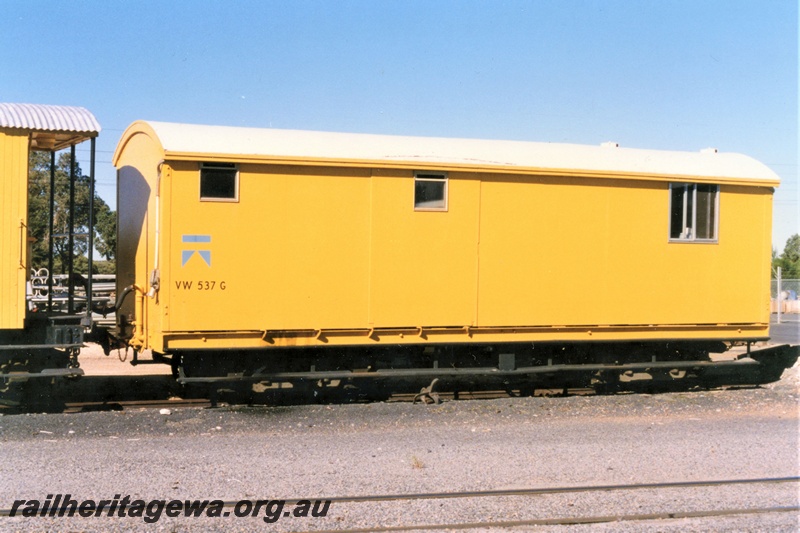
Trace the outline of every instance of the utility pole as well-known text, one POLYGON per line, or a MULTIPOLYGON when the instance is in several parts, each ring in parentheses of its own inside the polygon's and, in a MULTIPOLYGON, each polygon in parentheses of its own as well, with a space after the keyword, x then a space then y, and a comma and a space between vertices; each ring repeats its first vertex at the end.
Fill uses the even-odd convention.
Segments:
POLYGON ((777 324, 781 324, 781 316, 782 306, 781 302, 782 296, 782 270, 779 265, 777 268, 777 274, 776 278, 777 282, 777 298, 776 296, 777 304, 777 324))

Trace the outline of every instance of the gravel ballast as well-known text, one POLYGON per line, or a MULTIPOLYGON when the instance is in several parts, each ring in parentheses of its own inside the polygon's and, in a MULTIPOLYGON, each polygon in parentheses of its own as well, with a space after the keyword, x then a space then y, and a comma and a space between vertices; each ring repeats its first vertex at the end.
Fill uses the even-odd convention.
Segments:
MULTIPOLYGON (((3 454, 0 507, 8 509, 15 499, 44 499, 47 494, 69 493, 80 498, 108 499, 120 494, 143 499, 289 499, 381 494, 779 477, 798 476, 798 397, 795 368, 774 388, 659 394, 461 401, 429 406, 395 403, 275 407, 177 408, 164 415, 157 409, 71 414, 31 414, 0 417, 0 444, 3 454)), ((347 504, 333 503, 326 518, 284 518, 268 526, 259 518, 166 518, 147 527, 168 530, 204 529, 270 531, 454 523, 745 508, 798 504, 798 483, 791 484, 550 495, 347 504)), ((795 530, 797 512, 771 515, 658 521, 658 530, 730 529, 795 530)), ((137 518, 15 518, 0 518, 0 526, 21 529, 138 530, 144 523, 137 518)), ((621 522, 594 528, 641 530, 656 523, 621 522)))

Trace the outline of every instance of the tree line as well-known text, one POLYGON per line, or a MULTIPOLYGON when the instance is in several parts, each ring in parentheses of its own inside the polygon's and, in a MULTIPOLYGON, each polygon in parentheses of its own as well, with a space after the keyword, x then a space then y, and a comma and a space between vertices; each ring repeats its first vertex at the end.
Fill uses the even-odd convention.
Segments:
MULTIPOLYGON (((64 152, 57 155, 55 168, 54 223, 53 233, 54 265, 52 274, 67 272, 71 252, 75 272, 86 273, 88 269, 88 242, 87 238, 89 218, 89 176, 84 175, 76 160, 74 172, 75 180, 74 231, 75 235, 73 251, 69 249, 69 203, 70 153, 64 152)), ((32 151, 29 157, 28 195, 29 199, 29 236, 35 239, 32 245, 32 268, 39 269, 48 266, 48 257, 50 230, 49 225, 50 179, 51 153, 47 152, 32 151)), ((115 273, 116 229, 116 214, 95 192, 94 201, 94 248, 100 257, 95 254, 94 273, 115 273)))
POLYGON ((786 242, 783 252, 779 255, 773 247, 772 256, 772 275, 774 279, 777 274, 777 267, 781 267, 782 279, 800 279, 800 234, 794 234, 786 242))

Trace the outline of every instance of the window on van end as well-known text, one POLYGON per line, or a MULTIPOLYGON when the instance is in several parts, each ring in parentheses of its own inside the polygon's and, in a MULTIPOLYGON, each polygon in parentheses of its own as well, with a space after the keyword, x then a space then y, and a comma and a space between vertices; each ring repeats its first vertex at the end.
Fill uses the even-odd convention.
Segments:
POLYGON ((238 170, 236 165, 232 163, 202 163, 200 170, 200 199, 206 201, 238 201, 238 170))
POLYGON ((447 175, 443 173, 425 173, 419 172, 415 174, 414 205, 415 210, 447 211, 447 175))
POLYGON ((670 183, 670 240, 679 241, 688 241, 713 242, 717 240, 719 193, 719 185, 670 183))

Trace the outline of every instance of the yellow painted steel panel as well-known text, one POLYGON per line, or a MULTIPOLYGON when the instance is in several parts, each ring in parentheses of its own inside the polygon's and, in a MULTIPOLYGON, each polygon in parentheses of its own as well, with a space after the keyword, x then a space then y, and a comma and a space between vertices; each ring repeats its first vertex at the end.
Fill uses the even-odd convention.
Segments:
POLYGON ((667 184, 620 182, 616 184, 558 178, 533 183, 494 178, 483 182, 480 258, 479 325, 702 324, 768 322, 765 310, 765 284, 770 277, 764 261, 769 257, 769 189, 722 186, 720 196, 719 243, 669 243, 669 193, 667 184))
POLYGON ((27 133, 5 132, 0 130, 0 329, 20 329, 24 326, 25 312, 25 289, 27 274, 27 200, 28 149, 29 139, 27 133))
POLYGON ((446 212, 414 211, 414 176, 408 172, 386 171, 375 175, 372 180, 372 248, 370 272, 370 326, 379 327, 404 326, 461 326, 475 324, 477 276, 477 247, 480 185, 476 175, 450 173, 448 180, 448 208, 446 212))
MULTIPOLYGON (((720 235, 718 243, 669 243, 669 193, 668 184, 595 181, 569 178, 532 179, 450 174, 448 212, 416 212, 413 208, 413 175, 376 171, 372 177, 351 169, 301 169, 241 166, 239 202, 199 202, 199 165, 181 163, 162 186, 162 201, 166 202, 163 245, 162 291, 156 303, 164 307, 164 327, 151 317, 150 333, 185 331, 301 330, 305 333, 257 341, 261 345, 371 344, 375 342, 496 342, 504 340, 622 340, 670 337, 691 338, 743 338, 766 335, 765 284, 752 283, 754 279, 768 279, 769 189, 722 187, 720 195, 720 235), (371 328, 477 326, 472 337, 468 331, 418 335, 414 331, 369 336, 371 328), (739 331, 729 324, 761 324, 739 331), (507 328, 533 326, 544 329, 512 331, 507 328), (323 330, 352 329, 326 335, 323 330)), ((194 347, 209 347, 207 338, 194 347)))
POLYGON ((169 302, 169 328, 174 331, 197 330, 335 328, 365 325, 367 320, 369 257, 370 177, 366 170, 239 166, 239 202, 199 201, 199 164, 176 163, 170 181, 161 185, 169 189, 169 231, 165 235, 161 298, 169 302))
POLYGON ((150 330, 160 329, 161 314, 152 312, 160 302, 146 297, 142 303, 140 317, 136 312, 137 296, 141 301, 141 292, 148 290, 150 272, 154 268, 155 230, 155 199, 158 181, 158 169, 161 159, 157 140, 143 131, 128 140, 124 155, 118 163, 117 215, 118 219, 117 276, 117 293, 121 294, 124 288, 135 284, 139 289, 127 298, 118 313, 137 321, 134 346, 145 342, 146 334, 144 327, 147 323, 150 330))

